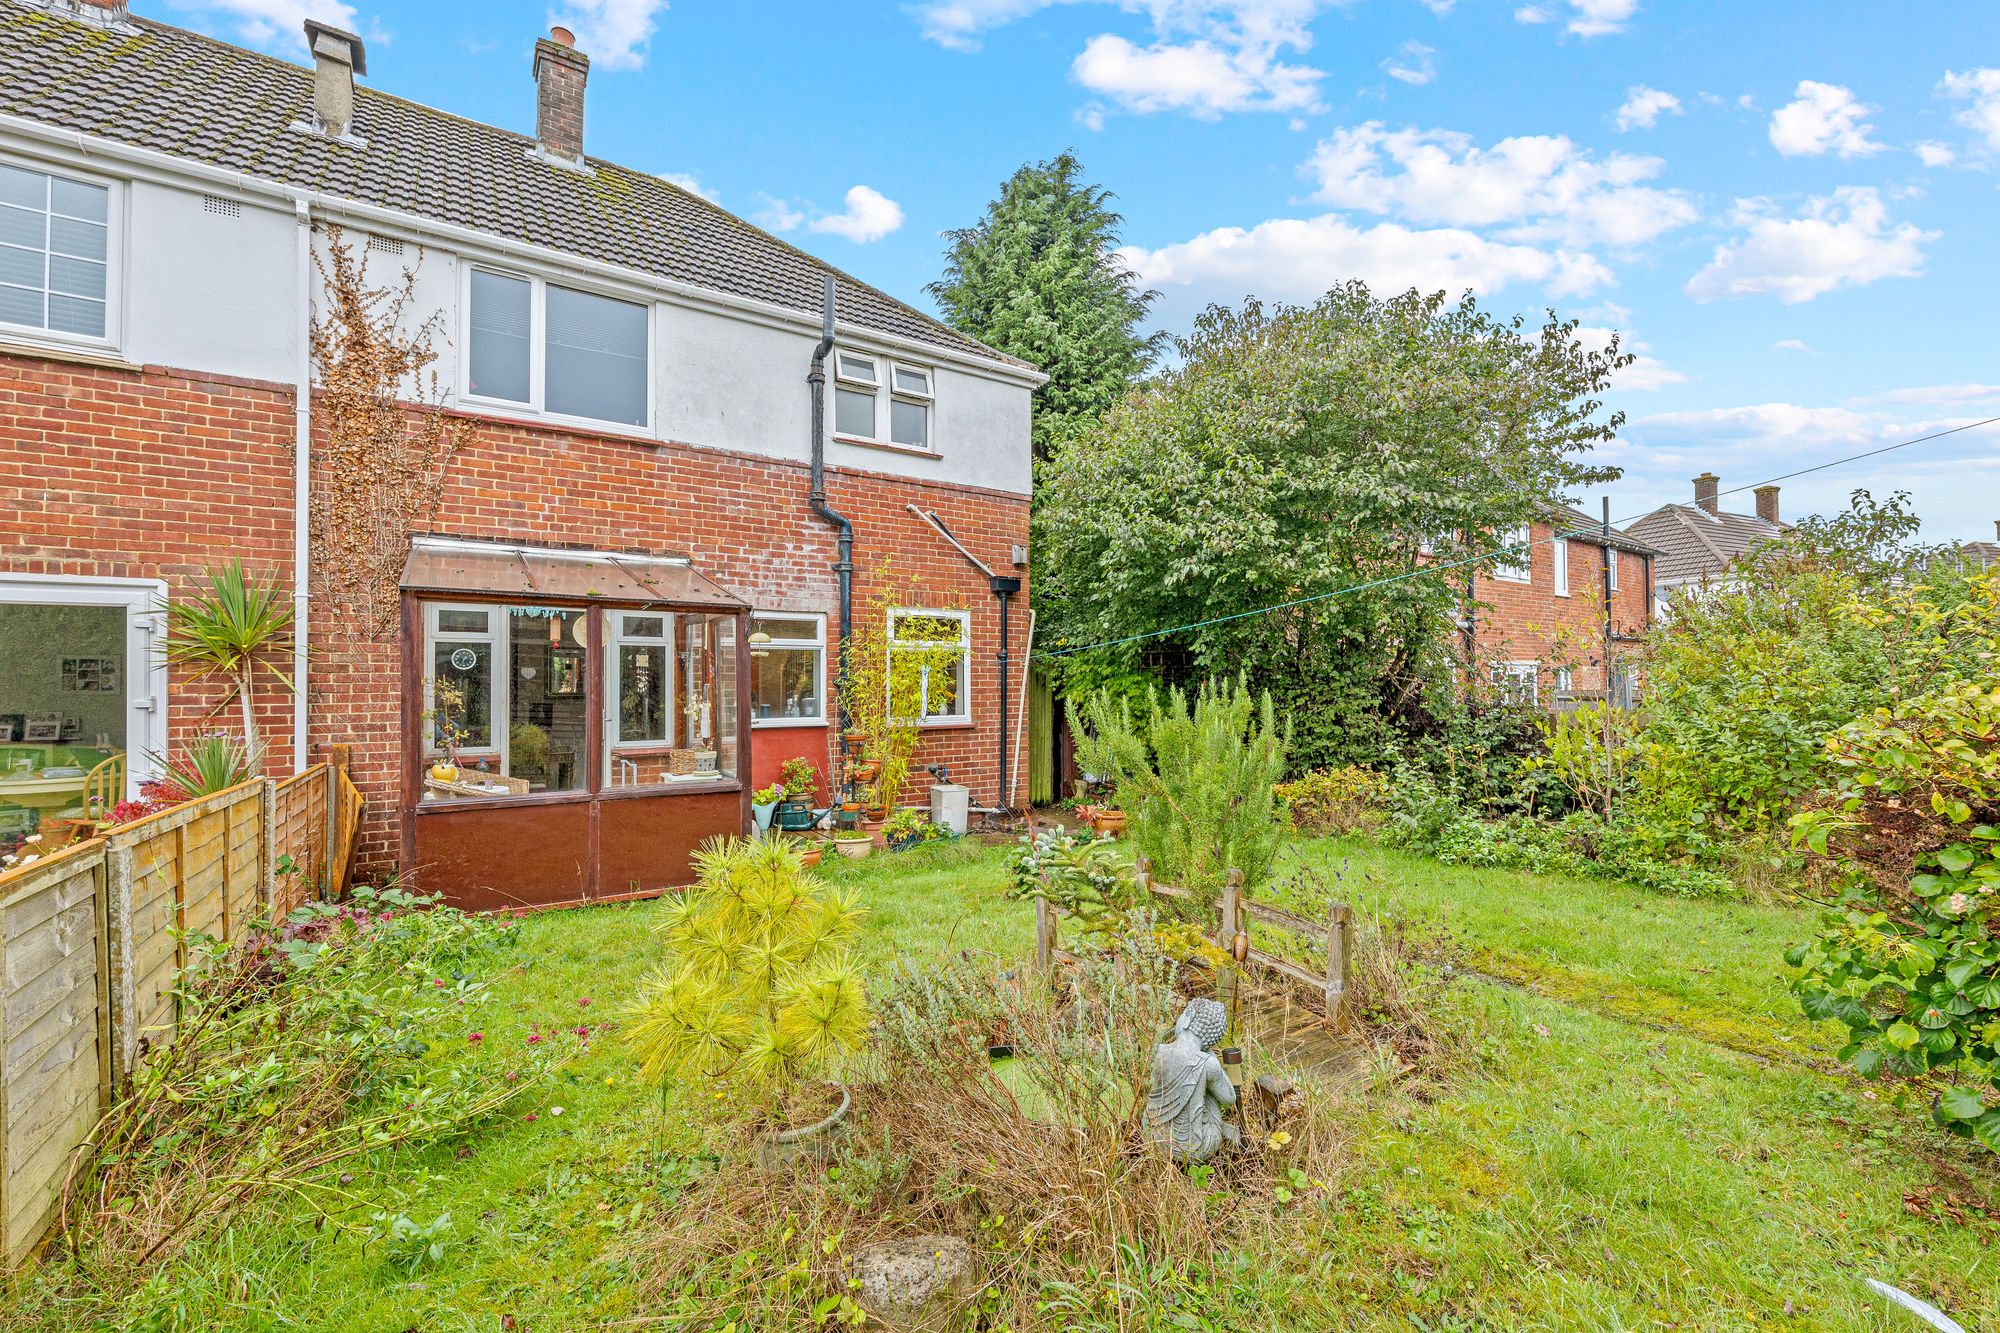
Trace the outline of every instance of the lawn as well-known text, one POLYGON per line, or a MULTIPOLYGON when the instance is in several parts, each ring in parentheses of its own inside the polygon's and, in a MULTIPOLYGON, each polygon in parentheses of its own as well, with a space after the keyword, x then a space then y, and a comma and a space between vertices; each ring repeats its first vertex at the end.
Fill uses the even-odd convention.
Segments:
MULTIPOLYGON (((1351 1153, 1339 1179, 1301 1194, 1285 1227, 1209 1269, 1172 1268, 1122 1285, 1122 1309, 1051 1292, 1047 1328, 1385 1329, 1914 1329, 1859 1283, 1872 1275, 1937 1301, 1971 1328, 2000 1322, 2000 1282, 1986 1221, 1953 1222, 1950 1209, 1987 1198, 2000 1174, 1986 1157, 1920 1129, 1921 1112, 1893 1108, 1859 1083, 1794 1060, 1765 1061, 1729 1048, 1757 1039, 1782 1050, 1823 1051, 1826 1043, 1793 1015, 1776 969, 1801 919, 1782 910, 1669 900, 1618 886, 1450 868, 1355 841, 1299 844, 1297 861, 1343 872, 1346 892, 1373 911, 1441 920, 1479 974, 1431 980, 1423 990, 1458 1053, 1439 1077, 1355 1093, 1347 1109, 1351 1153)), ((625 1239, 635 1226, 670 1225, 680 1191, 711 1161, 695 1109, 705 1089, 641 1087, 616 1031, 603 1030, 553 1087, 454 1150, 390 1158, 365 1185, 421 1225, 448 1213, 444 1259, 411 1271, 376 1244, 273 1204, 226 1235, 194 1245, 99 1325, 120 1328, 420 1330, 730 1327, 709 1298, 692 1318, 642 1303, 625 1239)), ((655 905, 637 904, 532 916, 478 1024, 493 1059, 518 1049, 532 1031, 616 1019, 655 955, 655 905)), ((830 867, 871 909, 863 953, 870 966, 970 949, 1017 957, 1032 946, 1031 912, 1004 899, 1000 852, 945 848, 830 867)), ((84 1307, 55 1302, 52 1283, 30 1281, 9 1325, 51 1329, 89 1326, 84 1307)))

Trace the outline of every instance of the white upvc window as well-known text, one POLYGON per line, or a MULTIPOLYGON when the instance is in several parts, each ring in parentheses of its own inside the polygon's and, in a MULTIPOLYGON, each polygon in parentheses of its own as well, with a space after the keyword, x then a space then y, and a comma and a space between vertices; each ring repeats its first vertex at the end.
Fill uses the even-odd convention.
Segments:
POLYGON ((748 645, 751 657, 751 695, 753 727, 826 726, 826 617, 824 613, 759 612, 751 617, 748 645))
POLYGON ((897 669, 896 657, 922 654, 919 719, 928 726, 970 722, 970 615, 969 611, 899 608, 889 611, 888 650, 892 675, 897 669))
POLYGON ((1616 593, 1619 587, 1619 567, 1618 550, 1607 545, 1603 549, 1606 562, 1607 578, 1607 584, 1610 591, 1616 593))
POLYGON ((1567 539, 1558 537, 1552 541, 1554 595, 1564 597, 1570 596, 1569 573, 1569 560, 1570 544, 1567 539))
POLYGON ((1526 583, 1531 581, 1531 529, 1527 524, 1499 533, 1500 554, 1496 556, 1492 576, 1502 580, 1526 583))
POLYGON ((1566 667, 1555 670, 1555 686, 1558 692, 1567 693, 1573 691, 1573 669, 1566 667))
POLYGON ((932 371, 896 362, 892 369, 892 385, 889 438, 892 444, 929 451, 932 447, 931 417, 934 397, 932 371))
POLYGON ((642 428, 651 424, 653 306, 481 266, 468 266, 464 295, 466 320, 461 395, 469 401, 579 421, 642 428))
POLYGON ((605 666, 608 688, 604 711, 604 732, 609 750, 624 746, 671 745, 674 741, 674 688, 673 615, 664 612, 607 610, 604 615, 609 643, 605 666))
POLYGON ((114 257, 121 245, 113 184, 0 160, 0 327, 40 340, 110 346, 117 342, 114 257))
POLYGON ((935 375, 930 368, 840 348, 835 352, 834 435, 844 440, 935 453, 934 433, 935 375))
POLYGON ((1501 695, 1506 701, 1521 705, 1534 706, 1539 704, 1539 664, 1535 661, 1511 661, 1493 664, 1493 677, 1501 695))

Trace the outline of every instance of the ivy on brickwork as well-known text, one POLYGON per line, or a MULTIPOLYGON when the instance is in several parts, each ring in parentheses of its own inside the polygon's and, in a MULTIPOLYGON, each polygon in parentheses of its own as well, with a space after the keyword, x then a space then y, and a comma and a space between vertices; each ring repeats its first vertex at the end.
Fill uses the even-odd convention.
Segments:
POLYGON ((442 315, 436 311, 420 321, 412 317, 416 272, 407 266, 391 287, 369 285, 366 251, 349 243, 340 227, 326 224, 315 260, 321 279, 321 296, 311 326, 311 351, 318 385, 314 413, 322 428, 321 463, 311 501, 311 530, 316 554, 312 592, 328 611, 376 637, 391 631, 396 624, 399 579, 413 532, 429 527, 438 509, 449 462, 466 440, 467 426, 443 412, 444 391, 434 368, 442 315))

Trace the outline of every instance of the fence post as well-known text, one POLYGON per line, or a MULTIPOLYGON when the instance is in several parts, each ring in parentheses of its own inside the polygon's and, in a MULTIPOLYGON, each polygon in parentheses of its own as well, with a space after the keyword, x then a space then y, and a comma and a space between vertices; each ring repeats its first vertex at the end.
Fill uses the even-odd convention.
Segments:
POLYGON ((258 881, 255 900, 257 908, 267 915, 271 915, 274 903, 275 851, 278 832, 276 824, 276 781, 265 777, 259 791, 259 827, 260 845, 258 863, 258 881))
POLYGON ((136 944, 134 939, 133 904, 134 855, 129 841, 114 832, 107 840, 104 877, 107 928, 106 951, 109 964, 109 1004, 112 1044, 111 1082, 116 1086, 122 1086, 136 1059, 139 1018, 137 1014, 136 944))
POLYGON ((1034 900, 1035 910, 1035 937, 1036 967, 1045 973, 1051 969, 1056 940, 1056 925, 1054 909, 1046 899, 1038 897, 1034 900))
POLYGON ((328 766, 325 776, 324 852, 319 880, 319 896, 324 899, 332 895, 340 837, 341 778, 351 763, 352 747, 344 742, 327 745, 328 766))
POLYGON ((1151 863, 1148 857, 1142 855, 1135 858, 1135 882, 1138 893, 1150 899, 1152 884, 1151 863))
POLYGON ((1351 911, 1347 904, 1336 902, 1331 906, 1329 914, 1327 975, 1325 997, 1328 1024, 1336 1031, 1344 1031, 1347 1025, 1345 1008, 1351 951, 1351 911))
POLYGON ((1230 1027, 1234 1029, 1240 978, 1240 967, 1245 958, 1238 955, 1236 945, 1238 937, 1243 934, 1245 920, 1242 908, 1243 876, 1241 870, 1231 869, 1227 875, 1221 899, 1219 937, 1217 942, 1229 959, 1217 973, 1218 997, 1228 1010, 1230 1027))

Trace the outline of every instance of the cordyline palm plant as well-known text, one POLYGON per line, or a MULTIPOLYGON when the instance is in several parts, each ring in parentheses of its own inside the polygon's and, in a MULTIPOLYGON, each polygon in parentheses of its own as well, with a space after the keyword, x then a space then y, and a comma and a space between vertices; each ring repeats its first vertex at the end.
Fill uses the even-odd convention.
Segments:
POLYGON ((866 1040, 869 1018, 862 982, 848 950, 864 915, 852 899, 807 872, 798 854, 779 842, 716 839, 704 845, 694 858, 699 880, 671 905, 663 929, 672 952, 669 961, 641 992, 631 1033, 647 1077, 703 1077, 735 1084, 776 1104, 799 1080, 834 1077, 866 1040))
POLYGON ((226 790, 250 779, 257 773, 258 757, 242 740, 225 734, 208 734, 183 744, 174 754, 161 760, 162 776, 156 781, 159 795, 173 802, 187 802, 226 790))
MULTIPOLYGON (((195 680, 218 675, 231 683, 233 697, 240 701, 245 746, 254 760, 262 752, 252 712, 256 677, 260 670, 273 676, 289 691, 293 682, 276 663, 288 656, 292 647, 293 609, 274 577, 247 575, 239 559, 208 572, 209 590, 171 603, 166 608, 168 627, 164 650, 167 663, 193 668, 195 680)), ((216 709, 226 708, 231 696, 225 696, 216 709)))

